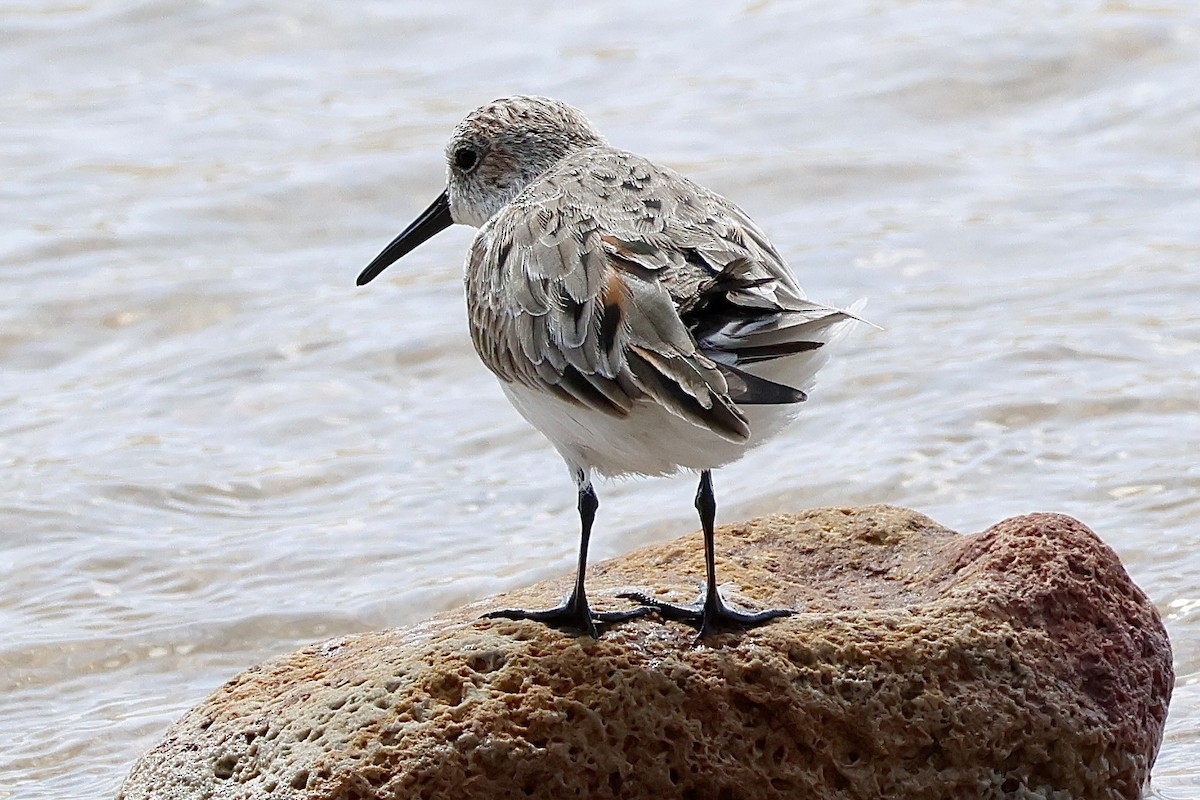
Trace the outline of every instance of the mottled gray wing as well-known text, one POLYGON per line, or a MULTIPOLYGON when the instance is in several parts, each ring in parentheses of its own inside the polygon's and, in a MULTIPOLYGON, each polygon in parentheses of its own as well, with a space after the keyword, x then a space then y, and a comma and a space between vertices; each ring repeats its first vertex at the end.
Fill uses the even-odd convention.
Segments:
POLYGON ((796 402, 804 393, 748 375, 738 367, 737 346, 748 335, 759 357, 780 346, 781 331, 809 320, 818 308, 826 317, 831 310, 808 303, 764 235, 732 204, 677 174, 630 154, 608 148, 592 148, 568 159, 533 184, 482 228, 470 251, 467 272, 467 295, 473 341, 483 361, 503 380, 523 383, 617 416, 627 414, 635 402, 649 397, 672 412, 734 440, 745 440, 750 430, 737 402, 796 402), (778 317, 784 312, 805 317, 781 327, 778 317))

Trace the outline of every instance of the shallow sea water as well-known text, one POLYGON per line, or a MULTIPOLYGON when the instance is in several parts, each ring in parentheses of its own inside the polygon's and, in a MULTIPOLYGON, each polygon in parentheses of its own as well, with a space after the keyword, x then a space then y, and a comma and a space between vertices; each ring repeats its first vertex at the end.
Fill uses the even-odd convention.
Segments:
MULTIPOLYGON (((868 316, 884 330, 857 329, 823 376, 796 428, 715 477, 723 520, 811 506, 888 502, 913 507, 964 533, 1035 509, 1075 514, 1109 542, 1163 613, 1174 643, 1178 684, 1150 796, 1170 800, 1200 794, 1200 148, 1200 10, 1190 2, 896 2, 613 3, 587 8, 537 1, 501 13, 484 3, 56 2, 0 2, 0 200, 0 778, 0 798, 110 798, 132 762, 181 714, 242 668, 328 636, 409 623, 466 601, 572 569, 576 545, 573 489, 555 453, 509 407, 469 346, 461 290, 461 263, 471 232, 453 228, 361 290, 352 285, 359 269, 441 190, 443 141, 464 112, 503 93, 547 93, 581 106, 613 143, 677 167, 744 206, 770 234, 815 299, 838 305, 869 296, 868 316)), ((595 559, 693 531, 692 477, 602 484, 595 559)))

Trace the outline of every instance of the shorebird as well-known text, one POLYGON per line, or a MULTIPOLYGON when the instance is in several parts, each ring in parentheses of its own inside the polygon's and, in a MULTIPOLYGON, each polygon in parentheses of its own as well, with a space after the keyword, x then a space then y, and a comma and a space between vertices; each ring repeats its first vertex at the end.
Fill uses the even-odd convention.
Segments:
POLYGON ((736 205, 675 171, 610 145, 577 108, 549 98, 513 95, 473 110, 457 125, 446 148, 447 188, 363 270, 356 283, 361 286, 438 232, 457 222, 479 228, 464 265, 470 334, 479 355, 518 412, 547 437, 565 461, 576 485, 581 539, 572 593, 557 607, 539 610, 505 609, 487 616, 534 620, 596 638, 600 627, 653 612, 697 626, 700 640, 724 630, 749 628, 791 613, 787 608, 742 612, 724 603, 716 579, 712 470, 737 459, 790 423, 827 354, 825 347, 854 313, 810 302, 768 237, 736 205), (634 591, 621 595, 641 605, 613 612, 592 611, 585 590, 588 545, 598 505, 592 475, 667 475, 681 470, 700 472, 695 504, 705 537, 706 581, 699 600, 692 605, 673 605, 634 591))

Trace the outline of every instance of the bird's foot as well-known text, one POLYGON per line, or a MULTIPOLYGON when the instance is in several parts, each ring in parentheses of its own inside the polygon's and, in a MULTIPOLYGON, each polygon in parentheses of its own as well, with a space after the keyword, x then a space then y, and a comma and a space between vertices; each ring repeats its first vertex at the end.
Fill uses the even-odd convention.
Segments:
POLYGON ((662 601, 640 592, 628 592, 618 596, 638 602, 642 608, 649 607, 666 620, 683 622, 698 629, 697 642, 720 633, 754 628, 778 618, 795 614, 791 609, 768 609, 752 613, 736 611, 725 603, 718 592, 707 593, 693 604, 674 604, 662 601))
POLYGON ((586 602, 576 602, 571 599, 561 605, 553 608, 540 610, 504 609, 489 612, 482 616, 491 619, 498 618, 536 621, 566 632, 598 638, 601 630, 613 624, 647 615, 658 610, 648 605, 641 605, 635 608, 619 611, 598 612, 591 609, 586 602))

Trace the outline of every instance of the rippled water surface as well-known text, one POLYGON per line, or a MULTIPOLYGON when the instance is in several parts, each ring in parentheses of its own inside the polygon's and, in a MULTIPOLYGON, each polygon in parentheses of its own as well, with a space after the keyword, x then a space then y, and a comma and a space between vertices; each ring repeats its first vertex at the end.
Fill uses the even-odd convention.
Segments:
MULTIPOLYGON (((1191 2, 837 2, 522 4, 516 9, 483 3, 52 2, 0 1, 0 487, 0 798, 105 798, 166 726, 231 675, 263 659, 334 634, 405 624, 471 599, 571 569, 576 547, 573 490, 555 453, 509 407, 468 344, 460 282, 468 229, 446 232, 364 289, 353 286, 358 270, 442 188, 442 144, 456 120, 479 103, 515 91, 555 95, 584 108, 613 143, 673 165, 739 202, 770 232, 814 298, 838 305, 866 296, 881 332, 859 328, 824 374, 797 428, 716 476, 723 520, 807 506, 889 502, 914 507, 965 533, 1028 510, 1063 511, 1080 517, 1112 544, 1168 621, 1179 679, 1152 793, 1162 799, 1200 795, 1200 134, 1200 10, 1191 2)), ((602 485, 596 558, 693 530, 691 477, 602 485)))

